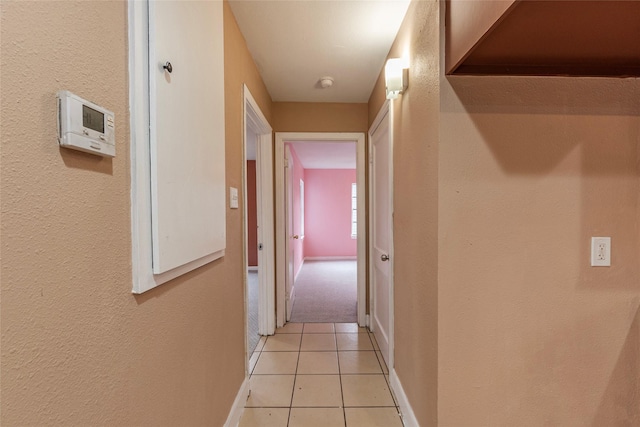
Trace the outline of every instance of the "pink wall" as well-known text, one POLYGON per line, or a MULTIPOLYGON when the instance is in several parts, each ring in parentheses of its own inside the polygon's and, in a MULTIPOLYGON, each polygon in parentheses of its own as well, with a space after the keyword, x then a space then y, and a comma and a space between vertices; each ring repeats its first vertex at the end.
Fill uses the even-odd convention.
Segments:
POLYGON ((331 169, 333 170, 305 169, 305 234, 304 245, 306 257, 336 257, 340 256, 351 257, 357 256, 357 240, 351 238, 351 184, 356 182, 356 170, 331 169))
MULTIPOLYGON (((300 180, 305 180, 305 172, 293 146, 287 143, 291 151, 293 158, 294 167, 293 188, 293 225, 294 233, 300 236, 302 235, 301 228, 300 203, 300 180)), ((305 255, 304 242, 301 238, 297 240, 293 240, 294 262, 294 275, 297 275, 302 265, 305 255)))

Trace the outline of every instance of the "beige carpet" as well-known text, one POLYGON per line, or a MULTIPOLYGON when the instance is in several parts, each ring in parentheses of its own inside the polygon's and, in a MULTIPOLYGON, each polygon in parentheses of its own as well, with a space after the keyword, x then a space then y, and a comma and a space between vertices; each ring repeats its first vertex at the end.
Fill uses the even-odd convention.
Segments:
POLYGON ((295 298, 292 311, 291 322, 319 322, 348 323, 357 321, 357 260, 341 260, 339 261, 305 261, 295 283, 295 298))

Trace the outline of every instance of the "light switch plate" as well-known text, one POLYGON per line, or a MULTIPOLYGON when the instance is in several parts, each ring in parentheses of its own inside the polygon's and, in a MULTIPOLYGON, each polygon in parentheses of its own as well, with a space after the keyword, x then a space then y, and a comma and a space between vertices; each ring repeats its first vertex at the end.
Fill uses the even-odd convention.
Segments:
POLYGON ((592 237, 591 242, 591 266, 611 266, 611 237, 592 237))
POLYGON ((238 209, 239 207, 238 194, 238 189, 233 187, 230 187, 230 208, 233 209, 238 209))

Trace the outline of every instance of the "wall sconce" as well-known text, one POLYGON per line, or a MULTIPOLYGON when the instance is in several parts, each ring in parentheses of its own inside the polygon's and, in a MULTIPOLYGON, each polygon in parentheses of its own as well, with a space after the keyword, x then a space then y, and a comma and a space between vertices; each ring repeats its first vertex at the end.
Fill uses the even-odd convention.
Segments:
POLYGON ((387 99, 396 99, 400 93, 402 93, 408 88, 408 66, 406 65, 406 61, 401 58, 392 58, 387 61, 385 68, 386 96, 387 99))

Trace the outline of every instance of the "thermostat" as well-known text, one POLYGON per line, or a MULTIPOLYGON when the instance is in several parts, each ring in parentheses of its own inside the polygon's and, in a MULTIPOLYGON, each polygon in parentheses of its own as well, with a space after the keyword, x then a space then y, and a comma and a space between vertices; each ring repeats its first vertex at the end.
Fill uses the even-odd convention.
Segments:
POLYGON ((58 137, 60 146, 106 157, 115 157, 115 136, 114 113, 86 100, 68 91, 64 90, 57 93, 58 103, 58 137))

